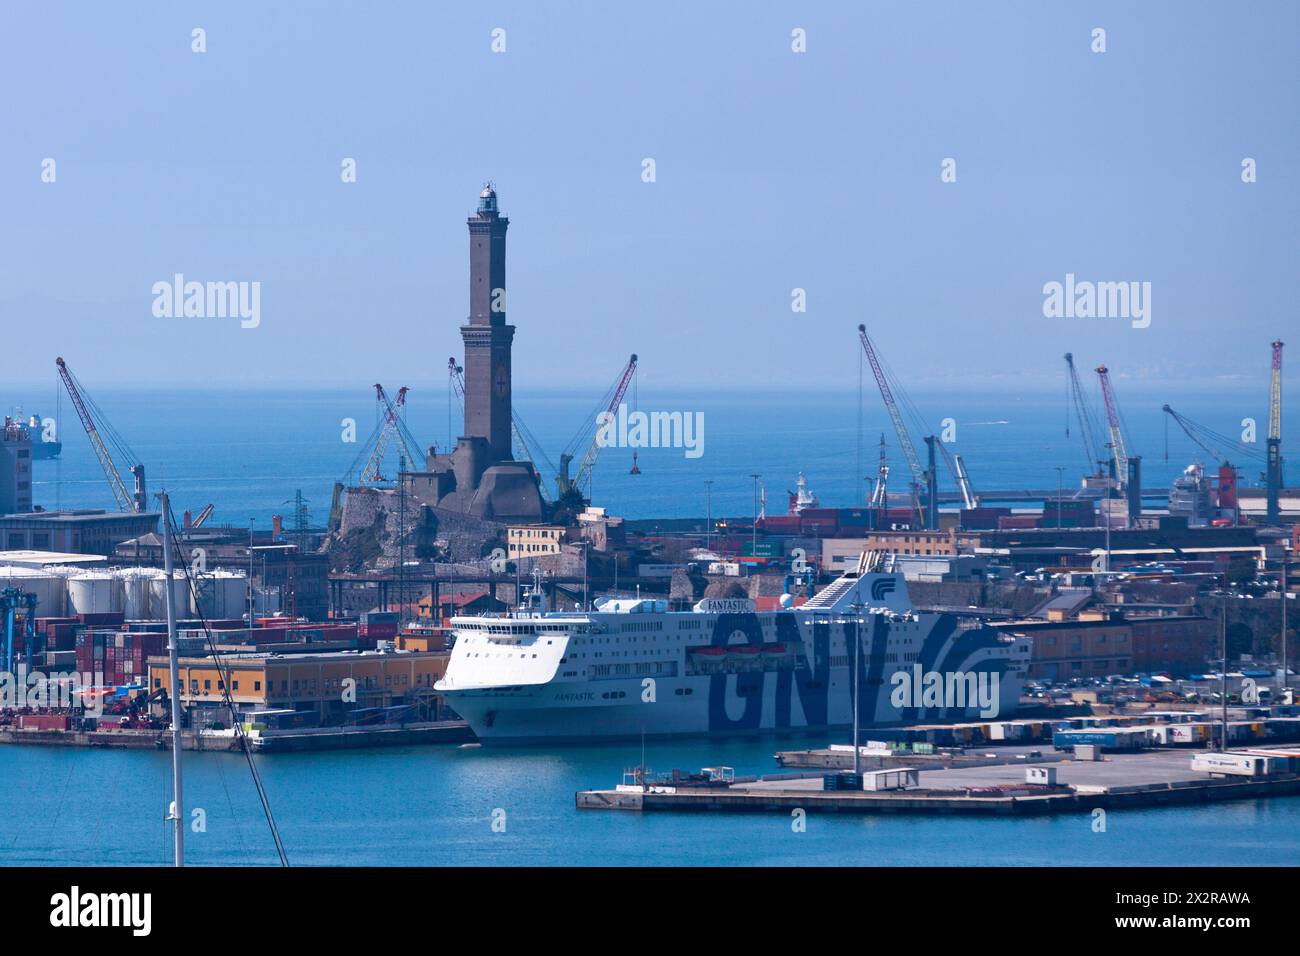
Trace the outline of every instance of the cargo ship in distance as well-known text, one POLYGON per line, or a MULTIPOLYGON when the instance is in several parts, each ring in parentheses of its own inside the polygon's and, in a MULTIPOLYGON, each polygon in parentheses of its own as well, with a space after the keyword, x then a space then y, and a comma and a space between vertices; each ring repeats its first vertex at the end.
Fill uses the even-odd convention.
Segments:
MULTIPOLYGON (((50 460, 58 458, 62 449, 62 441, 54 437, 48 437, 41 416, 33 414, 25 421, 25 426, 30 435, 32 445, 31 456, 33 460, 50 460)), ((12 416, 15 421, 22 423, 23 418, 22 408, 17 408, 12 416)))
POLYGON ((703 599, 687 611, 671 611, 663 599, 615 597, 597 601, 592 611, 548 611, 540 586, 529 589, 516 612, 453 618, 454 643, 445 675, 436 686, 484 744, 590 743, 613 739, 776 734, 852 727, 854 638, 857 634, 859 719, 863 727, 963 720, 1011 715, 1017 708, 1030 655, 1029 639, 1006 636, 971 618, 913 610, 903 574, 879 569, 882 555, 864 555, 858 565, 799 606, 759 612, 748 599, 703 599))

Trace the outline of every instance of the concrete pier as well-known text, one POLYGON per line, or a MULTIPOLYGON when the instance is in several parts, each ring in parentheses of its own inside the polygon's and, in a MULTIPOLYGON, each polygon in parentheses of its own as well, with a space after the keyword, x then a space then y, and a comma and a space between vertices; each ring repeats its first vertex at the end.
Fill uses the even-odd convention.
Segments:
POLYGON ((917 788, 885 791, 825 791, 821 773, 772 775, 753 782, 709 786, 626 788, 577 792, 576 808, 651 811, 707 810, 737 812, 822 812, 947 814, 956 813, 1008 815, 1019 814, 1088 813, 1097 808, 1135 808, 1266 797, 1300 795, 1300 774, 1283 774, 1267 777, 1213 777, 1191 769, 1191 752, 1180 750, 1108 755, 1104 761, 1061 760, 1048 763, 1057 771, 1055 786, 1027 784, 1024 762, 919 770, 917 788))

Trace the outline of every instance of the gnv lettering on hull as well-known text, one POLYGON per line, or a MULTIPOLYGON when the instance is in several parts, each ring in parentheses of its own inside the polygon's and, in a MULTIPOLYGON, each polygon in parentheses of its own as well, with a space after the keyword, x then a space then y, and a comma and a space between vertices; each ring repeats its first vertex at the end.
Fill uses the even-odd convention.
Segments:
MULTIPOLYGON (((710 677, 708 729, 711 733, 762 729, 768 678, 775 680, 773 726, 776 730, 797 726, 820 726, 832 723, 829 659, 832 635, 850 647, 855 632, 851 624, 814 621, 812 625, 812 655, 799 670, 768 673, 715 674, 710 677), (805 720, 798 724, 793 713, 796 700, 805 720)), ((890 699, 896 719, 921 719, 940 716, 943 711, 979 708, 982 717, 991 718, 1000 713, 1000 675, 998 671, 953 670, 928 672, 918 663, 909 671, 894 672, 889 678, 894 687, 890 699)), ((860 712, 865 723, 877 720, 883 700, 884 654, 890 638, 888 622, 873 616, 870 631, 863 629, 860 639, 865 643, 860 661, 860 712)), ((761 643, 761 632, 754 614, 721 615, 714 626, 713 646, 727 646, 735 630, 749 635, 748 643, 761 643)), ((945 654, 947 666, 961 668, 974 665, 974 656, 988 647, 976 633, 962 639, 945 654)), ((792 615, 777 615, 777 639, 803 642, 792 615)), ((846 675, 843 690, 836 691, 851 709, 851 675, 846 675)), ((950 629, 937 628, 930 637, 941 639, 935 650, 947 646, 950 629)), ((873 585, 894 581, 881 577, 873 585)))

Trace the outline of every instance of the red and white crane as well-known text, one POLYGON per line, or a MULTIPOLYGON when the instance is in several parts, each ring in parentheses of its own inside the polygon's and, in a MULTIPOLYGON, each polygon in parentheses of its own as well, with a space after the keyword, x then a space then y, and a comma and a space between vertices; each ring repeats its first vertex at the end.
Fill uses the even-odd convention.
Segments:
POLYGON ((407 467, 415 460, 412 447, 413 439, 407 432, 400 416, 400 410, 404 407, 408 390, 406 386, 400 387, 395 401, 390 399, 381 384, 377 383, 374 386, 376 393, 376 400, 380 404, 383 422, 380 432, 372 448, 370 456, 361 475, 361 482, 381 482, 386 480, 381 473, 382 462, 388 446, 394 439, 400 447, 407 467))
POLYGON ((1280 452, 1281 432, 1281 372, 1283 341, 1276 340, 1271 343, 1272 353, 1268 433, 1266 446, 1267 450, 1267 461, 1265 477, 1266 489, 1266 519, 1269 525, 1280 524, 1280 495, 1283 482, 1283 463, 1280 452))

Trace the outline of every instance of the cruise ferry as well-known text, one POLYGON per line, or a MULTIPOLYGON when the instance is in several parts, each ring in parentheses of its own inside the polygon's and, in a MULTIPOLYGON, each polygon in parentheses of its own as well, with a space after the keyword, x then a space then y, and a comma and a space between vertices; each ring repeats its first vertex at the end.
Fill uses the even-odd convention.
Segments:
POLYGON ((915 612, 902 573, 878 570, 880 555, 864 555, 858 565, 799 606, 759 612, 747 599, 704 599, 685 611, 672 611, 665 599, 620 597, 596 601, 593 610, 553 611, 546 607, 541 588, 534 585, 515 612, 453 618, 454 642, 446 673, 436 686, 484 744, 577 743, 617 738, 778 734, 853 726, 854 657, 858 672, 859 721, 862 727, 1010 716, 1017 707, 1030 654, 1030 643, 953 614, 915 612))

